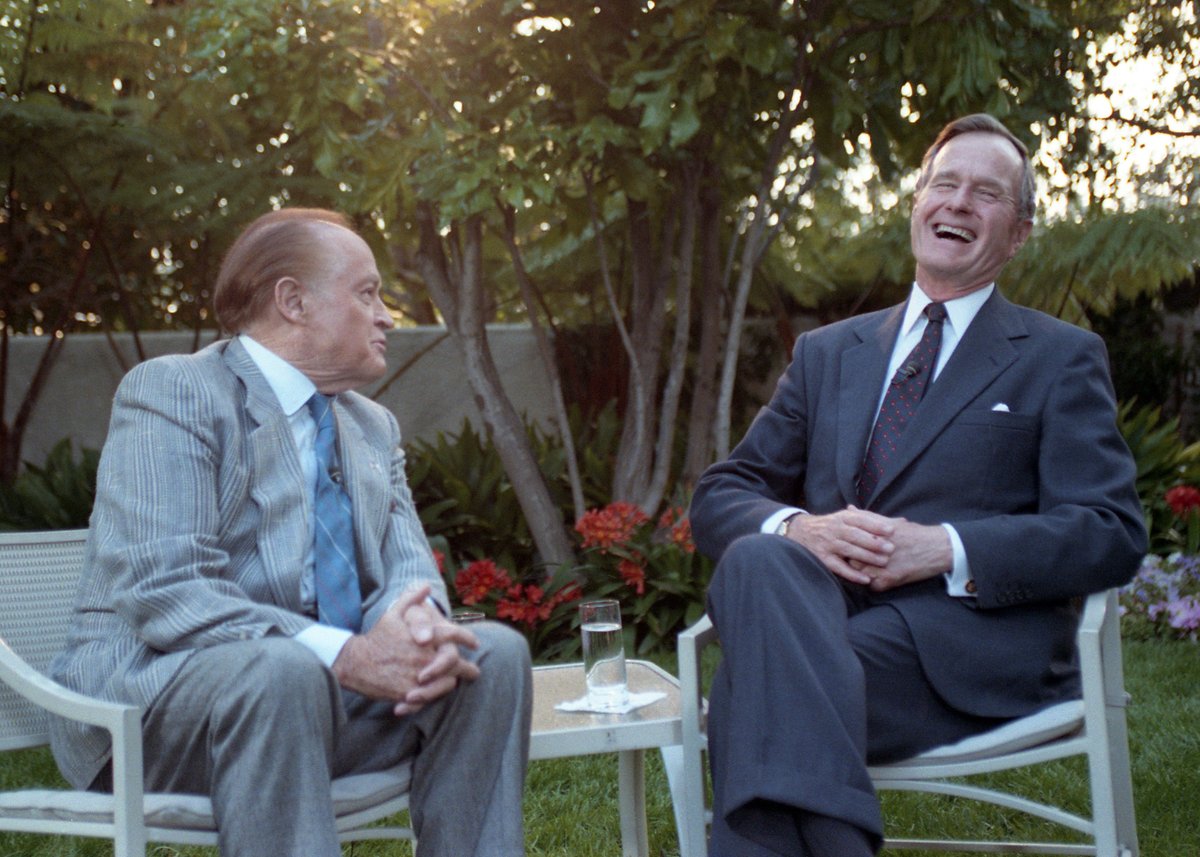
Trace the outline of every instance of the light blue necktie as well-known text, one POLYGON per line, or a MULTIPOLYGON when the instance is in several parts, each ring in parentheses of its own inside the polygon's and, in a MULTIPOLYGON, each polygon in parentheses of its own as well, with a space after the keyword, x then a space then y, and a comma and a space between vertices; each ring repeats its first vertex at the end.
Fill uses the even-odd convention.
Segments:
POLYGON ((336 431, 332 407, 333 397, 317 392, 310 398, 308 406, 317 426, 315 450, 318 463, 314 523, 314 580, 320 622, 356 632, 360 630, 362 619, 361 593, 358 581, 351 504, 345 489, 333 478, 336 431))

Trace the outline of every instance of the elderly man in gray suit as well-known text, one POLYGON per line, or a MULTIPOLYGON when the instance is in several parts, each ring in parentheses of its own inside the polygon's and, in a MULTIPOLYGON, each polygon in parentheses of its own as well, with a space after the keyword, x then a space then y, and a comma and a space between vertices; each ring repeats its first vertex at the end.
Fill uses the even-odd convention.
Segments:
POLYGON ((1093 334, 1003 299, 993 281, 1030 234, 1035 187, 1025 146, 990 115, 973 115, 947 125, 925 156, 910 219, 916 279, 906 303, 803 333, 773 396, 727 461, 714 465, 699 482, 690 513, 697 546, 719 560, 707 599, 725 653, 711 691, 709 733, 714 789, 713 857, 796 855, 860 857, 878 849, 883 823, 865 763, 901 757, 978 732, 1080 693, 1074 639, 1077 597, 1123 583, 1132 576, 1147 545, 1133 460, 1117 428, 1104 344, 1093 334))
MULTIPOLYGON (((528 648, 519 634, 496 623, 459 626, 449 622, 446 593, 407 487, 398 426, 391 412, 350 390, 383 375, 390 316, 380 298, 381 279, 371 250, 340 215, 320 210, 287 209, 259 217, 236 241, 222 265, 214 301, 220 320, 235 336, 189 356, 160 357, 135 367, 120 384, 101 462, 84 572, 67 647, 51 668, 56 679, 88 695, 143 706, 147 787, 212 796, 222 855, 316 857, 340 856, 330 796, 331 778, 414 760, 411 813, 423 857, 523 854, 521 804, 528 749, 531 685, 528 648)), ((107 732, 62 720, 54 725, 52 748, 64 776, 78 787, 104 788, 110 780, 107 732)))

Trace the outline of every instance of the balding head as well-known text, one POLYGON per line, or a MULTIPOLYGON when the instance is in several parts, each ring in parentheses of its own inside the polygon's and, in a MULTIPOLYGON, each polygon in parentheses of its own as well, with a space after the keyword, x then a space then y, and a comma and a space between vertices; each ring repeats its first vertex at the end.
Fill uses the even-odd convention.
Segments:
POLYGON ((289 208, 267 213, 252 222, 236 240, 224 258, 214 291, 214 310, 221 325, 230 333, 244 332, 253 322, 262 318, 273 301, 275 284, 285 276, 302 280, 322 270, 323 264, 316 230, 327 229, 330 225, 354 231, 349 220, 339 212, 313 208, 289 208))

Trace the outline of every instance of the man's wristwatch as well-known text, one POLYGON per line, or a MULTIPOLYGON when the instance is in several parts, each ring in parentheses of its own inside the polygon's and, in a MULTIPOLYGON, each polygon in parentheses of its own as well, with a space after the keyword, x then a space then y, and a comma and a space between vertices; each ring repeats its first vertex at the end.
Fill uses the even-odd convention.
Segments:
POLYGON ((784 518, 777 526, 774 531, 776 535, 787 537, 788 529, 791 521, 797 516, 795 513, 784 518))

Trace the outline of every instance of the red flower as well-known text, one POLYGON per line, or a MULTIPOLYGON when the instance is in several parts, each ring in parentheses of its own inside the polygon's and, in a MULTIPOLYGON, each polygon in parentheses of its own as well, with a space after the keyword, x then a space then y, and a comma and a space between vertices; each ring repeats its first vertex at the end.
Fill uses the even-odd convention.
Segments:
POLYGON ((598 510, 589 510, 580 517, 575 526, 576 531, 583 537, 583 548, 599 547, 603 553, 610 547, 630 539, 636 527, 649 520, 648 516, 634 504, 618 501, 598 510))
POLYGON ((477 560, 458 572, 454 581, 457 594, 464 605, 474 605, 485 599, 492 592, 502 590, 510 586, 511 582, 506 570, 497 566, 491 559, 477 560))
POLYGON ((1200 488, 1188 485, 1179 485, 1168 490, 1165 495, 1166 501, 1177 516, 1184 517, 1193 509, 1200 509, 1200 488))
POLYGON ((695 549, 690 526, 690 521, 684 517, 676 523, 671 529, 670 536, 670 540, 677 546, 686 553, 694 553, 695 549))
POLYGON ((578 583, 569 583, 563 587, 551 597, 548 603, 552 609, 561 604, 580 599, 582 596, 582 591, 578 583))
POLYGON ((646 577, 644 567, 637 561, 630 559, 624 559, 619 563, 618 570, 623 581, 629 586, 635 590, 638 595, 644 594, 646 577))
POLYGON ((532 584, 523 585, 519 583, 510 587, 506 593, 506 597, 498 602, 496 616, 524 624, 531 628, 536 626, 538 622, 547 620, 553 608, 553 602, 543 602, 544 592, 540 587, 532 584))

